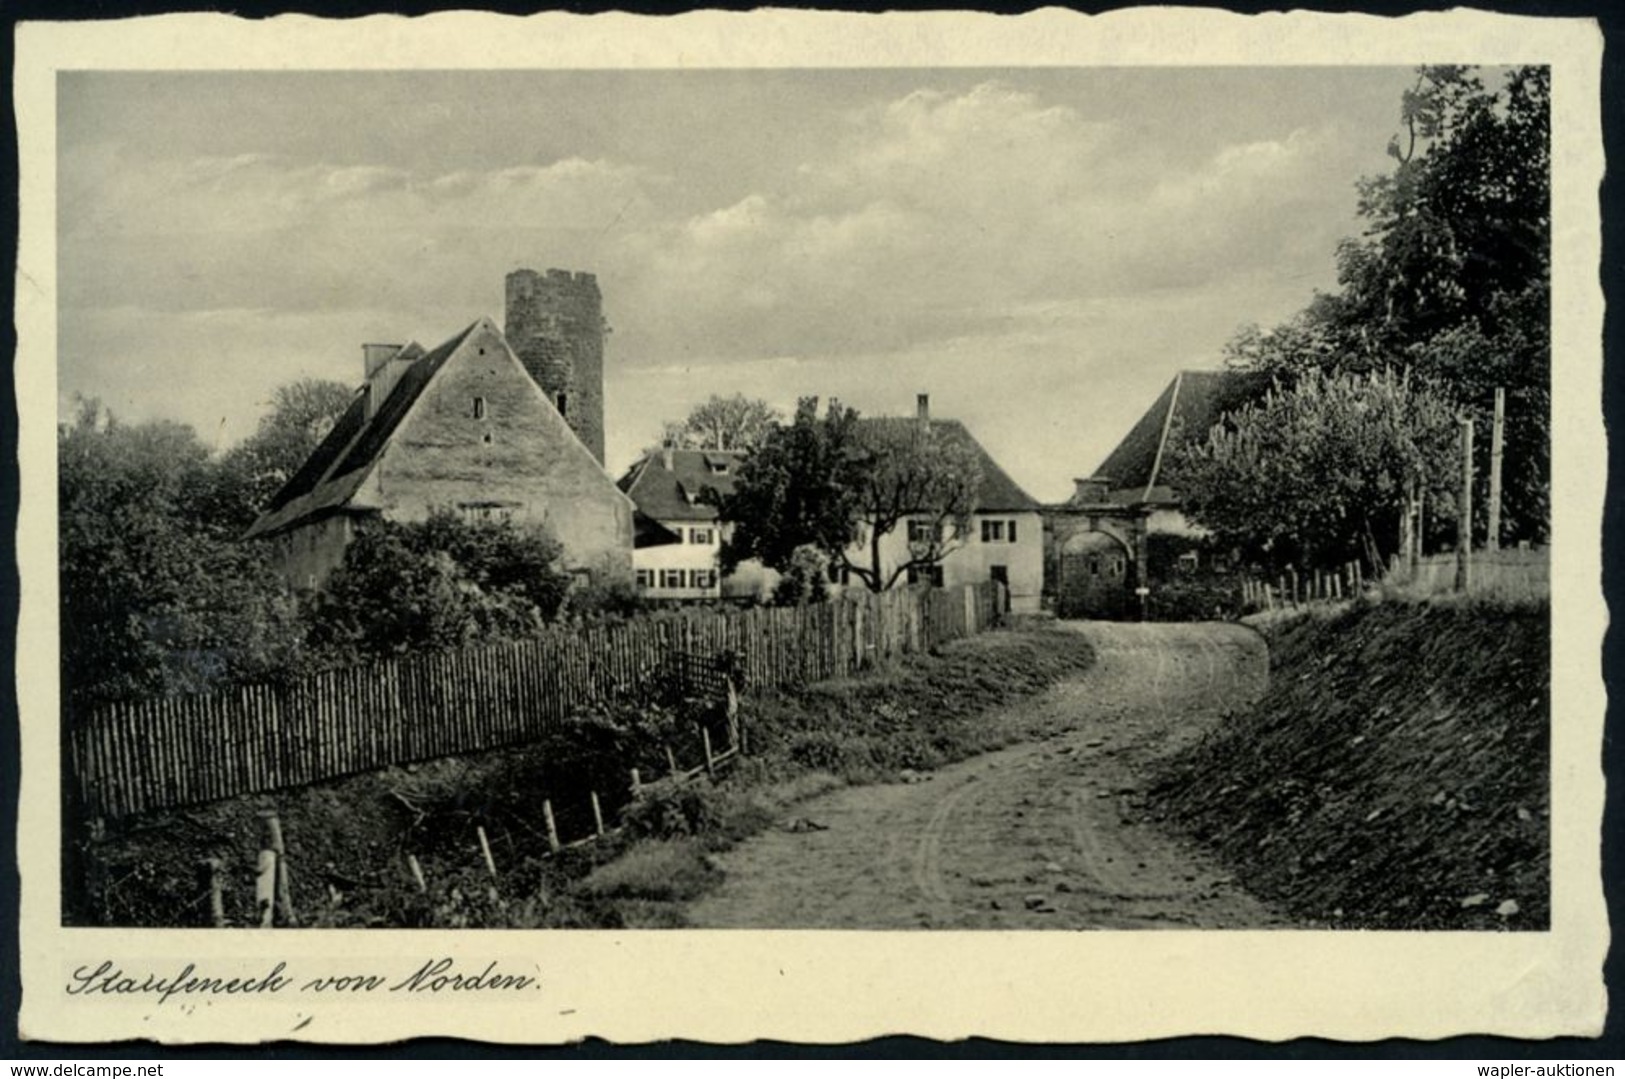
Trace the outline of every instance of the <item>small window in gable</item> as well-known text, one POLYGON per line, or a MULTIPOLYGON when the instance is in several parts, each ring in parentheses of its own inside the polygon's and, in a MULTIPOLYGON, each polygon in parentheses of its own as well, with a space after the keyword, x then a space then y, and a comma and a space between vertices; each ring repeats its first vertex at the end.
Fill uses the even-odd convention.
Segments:
POLYGON ((561 416, 568 416, 567 405, 567 395, 563 393, 555 394, 554 402, 557 410, 561 416))
POLYGON ((475 396, 473 399, 473 418, 477 420, 483 420, 486 416, 486 399, 482 396, 475 396))

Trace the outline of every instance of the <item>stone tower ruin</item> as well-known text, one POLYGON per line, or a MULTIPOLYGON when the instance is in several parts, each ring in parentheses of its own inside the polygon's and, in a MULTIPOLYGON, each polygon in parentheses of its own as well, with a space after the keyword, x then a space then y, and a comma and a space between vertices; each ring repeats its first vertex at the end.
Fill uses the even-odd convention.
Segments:
POLYGON ((606 327, 602 314, 601 297, 594 274, 549 268, 545 274, 519 268, 506 276, 505 335, 521 362, 600 464, 604 459, 603 350, 606 327))

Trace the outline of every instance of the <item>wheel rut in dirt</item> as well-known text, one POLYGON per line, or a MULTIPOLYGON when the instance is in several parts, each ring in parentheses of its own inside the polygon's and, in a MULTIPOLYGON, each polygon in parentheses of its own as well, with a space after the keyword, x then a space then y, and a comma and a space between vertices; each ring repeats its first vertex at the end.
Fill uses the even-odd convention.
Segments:
POLYGON ((1194 739, 1225 712, 1251 704, 1267 684, 1268 660, 1262 640, 1249 629, 1227 624, 1062 623, 1093 647, 1097 662, 1087 671, 1016 707, 1050 736, 943 768, 924 782, 847 788, 804 803, 795 811, 824 825, 823 831, 767 832, 720 856, 727 880, 688 909, 688 920, 697 926, 773 928, 1257 928, 1286 924, 1194 845, 1163 830, 1143 800, 1144 776, 1156 760, 1194 739))

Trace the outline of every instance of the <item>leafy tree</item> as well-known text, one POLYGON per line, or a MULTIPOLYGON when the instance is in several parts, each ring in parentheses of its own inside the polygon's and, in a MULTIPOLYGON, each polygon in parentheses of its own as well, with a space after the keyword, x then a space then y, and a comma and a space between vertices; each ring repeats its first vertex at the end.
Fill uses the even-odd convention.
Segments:
POLYGON ((745 450, 755 445, 780 422, 781 414, 764 401, 736 393, 729 397, 714 395, 693 409, 682 422, 666 424, 662 442, 679 448, 734 450, 745 450))
POLYGON ((367 657, 450 648, 477 642, 520 638, 532 634, 557 615, 569 586, 569 577, 557 568, 560 546, 545 532, 504 522, 465 523, 453 510, 437 510, 422 522, 370 521, 359 532, 308 613, 311 643, 329 662, 352 662, 367 657))
POLYGON ((773 603, 782 606, 800 606, 823 602, 828 598, 829 585, 828 574, 829 560, 823 551, 812 545, 803 545, 795 550, 773 593, 773 603))
POLYGON ((718 506, 721 518, 733 526, 721 549, 720 562, 723 573, 730 573, 740 562, 754 558, 780 573, 787 570, 798 547, 810 544, 834 557, 855 539, 856 492, 848 482, 857 414, 832 402, 823 419, 817 415, 817 398, 800 399, 793 421, 770 432, 739 465, 732 493, 722 498, 711 488, 702 492, 702 498, 718 506))
POLYGON ((1277 564, 1293 563, 1302 567, 1334 565, 1374 548, 1380 553, 1396 550, 1400 523, 1417 496, 1426 496, 1445 517, 1455 512, 1451 495, 1456 466, 1457 424, 1452 406, 1439 394, 1388 373, 1333 376, 1309 370, 1290 388, 1277 387, 1260 402, 1242 407, 1213 428, 1205 441, 1185 442, 1169 461, 1170 481, 1184 493, 1184 511, 1225 544, 1233 544, 1277 564))
POLYGON ((221 456, 220 479, 212 514, 224 531, 236 536, 252 524, 278 490, 293 476, 355 398, 355 388, 331 380, 304 379, 279 387, 273 395, 271 410, 261 418, 254 433, 221 456))
POLYGON ((913 419, 886 419, 867 420, 857 428, 856 451, 850 464, 855 490, 857 536, 864 553, 855 557, 851 548, 838 552, 842 564, 874 592, 888 589, 911 569, 936 565, 967 540, 981 480, 980 462, 970 446, 943 436, 938 428, 923 425, 913 419), (908 529, 908 557, 888 569, 883 558, 882 538, 899 528, 908 529))
MULTIPOLYGON (((1226 349, 1231 366, 1269 371, 1289 381, 1310 370, 1338 373, 1402 369, 1427 382, 1486 431, 1495 388, 1507 390, 1504 522, 1507 539, 1544 540, 1549 527, 1550 351, 1549 69, 1517 67, 1492 91, 1471 67, 1421 67, 1416 85, 1402 97, 1402 132, 1388 146, 1396 164, 1392 172, 1360 181, 1358 211, 1368 224, 1362 236, 1344 241, 1337 252, 1339 292, 1320 295, 1302 313, 1271 331, 1245 327, 1226 349)), ((1489 439, 1479 438, 1477 473, 1487 475, 1489 439)))
POLYGON ((116 699, 205 690, 262 677, 298 660, 301 642, 294 599, 252 551, 223 538, 208 517, 218 477, 207 450, 189 427, 169 422, 123 425, 93 401, 81 401, 77 415, 58 432, 59 564, 62 675, 65 694, 75 700, 116 699))
POLYGON ((774 570, 788 572, 799 548, 811 545, 877 593, 889 588, 911 568, 935 565, 964 540, 980 483, 980 463, 971 448, 913 420, 859 419, 854 411, 832 404, 820 420, 815 398, 803 398, 791 425, 773 429, 741 465, 732 495, 713 500, 734 529, 721 554, 725 573, 747 558, 757 558, 774 570), (911 523, 907 558, 889 566, 885 560, 884 537, 911 523))

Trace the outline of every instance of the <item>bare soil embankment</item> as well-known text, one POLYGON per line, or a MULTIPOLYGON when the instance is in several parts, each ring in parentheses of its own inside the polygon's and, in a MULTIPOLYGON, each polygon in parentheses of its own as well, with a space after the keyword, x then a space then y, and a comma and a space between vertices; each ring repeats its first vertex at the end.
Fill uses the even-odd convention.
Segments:
POLYGON ((1151 794, 1156 811, 1194 839, 1212 848, 1256 894, 1307 923, 1329 928, 1545 930, 1550 919, 1550 612, 1547 604, 1447 601, 1358 604, 1263 626, 1271 646, 1271 686, 1255 708, 1235 712, 1163 766, 1151 794))

